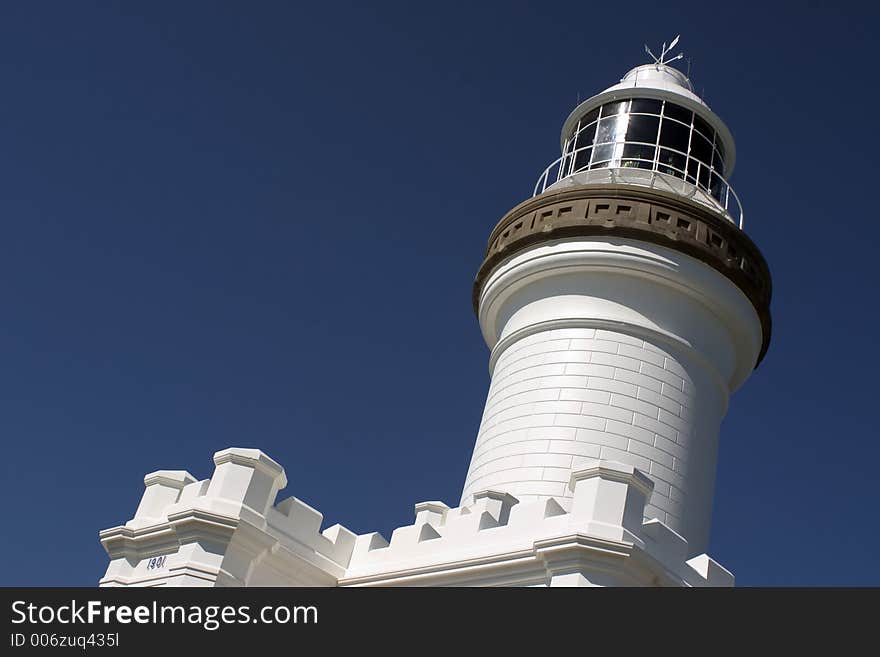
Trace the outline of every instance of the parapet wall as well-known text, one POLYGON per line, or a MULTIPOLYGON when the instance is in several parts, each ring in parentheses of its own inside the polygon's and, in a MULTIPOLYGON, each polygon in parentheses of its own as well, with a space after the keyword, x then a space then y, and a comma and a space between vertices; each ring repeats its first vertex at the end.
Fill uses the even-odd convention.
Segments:
POLYGON ((145 491, 134 517, 124 525, 101 531, 100 539, 112 560, 101 585, 257 586, 262 585, 333 586, 348 566, 356 536, 339 524, 320 532, 323 515, 294 496, 275 504, 277 492, 288 484, 282 466, 259 450, 232 448, 214 454, 215 469, 212 478, 198 481, 186 471, 158 471, 145 476, 145 491), (156 557, 166 557, 157 564, 156 557))
POLYGON ((460 507, 452 508, 437 500, 415 504, 413 524, 395 529, 389 541, 376 532, 358 535, 337 524, 321 531, 323 515, 294 496, 275 503, 277 494, 287 483, 283 468, 260 450, 232 448, 214 454, 215 471, 212 478, 198 481, 186 471, 159 470, 144 477, 145 491, 133 518, 125 524, 102 531, 99 538, 112 559, 100 586, 412 586, 451 586, 510 585, 551 586, 642 585, 681 586, 732 586, 733 576, 704 554, 686 561, 688 542, 657 519, 642 520, 654 486, 650 477, 631 465, 604 460, 588 463, 570 475, 570 496, 523 503, 509 493, 493 490, 476 491, 460 507))

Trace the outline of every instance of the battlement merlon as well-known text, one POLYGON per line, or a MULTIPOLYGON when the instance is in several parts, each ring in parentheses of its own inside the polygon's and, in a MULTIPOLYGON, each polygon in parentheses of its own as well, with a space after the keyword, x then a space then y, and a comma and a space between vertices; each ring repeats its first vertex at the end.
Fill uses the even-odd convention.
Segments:
POLYGON ((145 490, 134 517, 123 525, 101 531, 100 539, 112 561, 100 585, 157 585, 210 586, 309 585, 332 586, 345 571, 354 546, 355 534, 338 524, 320 533, 322 515, 297 498, 291 497, 275 504, 278 492, 288 484, 284 469, 266 454, 256 449, 230 448, 214 454, 215 469, 212 478, 198 481, 189 472, 164 470, 148 474, 144 480, 145 490))

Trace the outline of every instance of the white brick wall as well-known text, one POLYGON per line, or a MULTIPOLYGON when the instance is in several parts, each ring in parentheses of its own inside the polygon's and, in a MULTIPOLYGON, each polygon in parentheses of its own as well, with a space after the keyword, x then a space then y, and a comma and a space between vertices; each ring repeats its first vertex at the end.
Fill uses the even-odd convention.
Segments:
POLYGON ((724 410, 711 392, 697 399, 697 392, 713 388, 698 366, 681 364, 683 357, 674 355, 665 347, 630 335, 602 329, 572 328, 534 333, 510 345, 498 358, 462 497, 465 504, 471 494, 489 488, 506 490, 524 502, 548 496, 570 496, 567 485, 569 472, 596 458, 619 460, 640 468, 656 482, 646 513, 665 522, 678 532, 704 540, 708 531, 718 429, 724 410))

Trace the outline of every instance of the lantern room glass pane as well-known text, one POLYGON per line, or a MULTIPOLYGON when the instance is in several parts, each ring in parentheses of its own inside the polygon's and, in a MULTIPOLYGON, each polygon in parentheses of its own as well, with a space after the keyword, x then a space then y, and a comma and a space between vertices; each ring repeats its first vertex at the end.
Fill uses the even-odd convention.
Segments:
POLYGON ((661 149, 660 152, 658 170, 663 173, 667 173, 675 176, 681 178, 685 177, 686 156, 666 149, 661 149))
POLYGON ((710 169, 704 165, 700 167, 698 182, 699 186, 707 190, 709 186, 710 174, 710 169))
POLYGON ((690 155, 696 158, 706 165, 711 165, 712 161, 712 144, 702 136, 696 132, 692 134, 690 149, 690 155))
POLYGON ((584 115, 581 119, 580 122, 581 127, 584 127, 590 124, 595 122, 598 118, 599 114, 599 109, 597 108, 584 115))
POLYGON ((688 127, 673 121, 664 120, 661 127, 660 140, 660 144, 687 154, 688 148, 690 130, 688 127))
POLYGON ((711 173, 710 191, 713 196, 720 201, 724 202, 727 185, 723 178, 716 173, 711 173))
POLYGON ((712 141, 714 136, 714 131, 708 123, 697 114, 694 118, 694 127, 705 137, 710 141, 712 141))
POLYGON ((663 115, 682 122, 690 126, 692 121, 693 112, 670 102, 666 101, 663 115))
POLYGON ((603 166, 609 166, 614 154, 615 145, 614 143, 593 147, 592 168, 600 168, 603 166))
POLYGON ((581 148, 587 146, 592 146, 594 142, 594 138, 596 131, 596 125, 595 123, 585 128, 583 128, 577 137, 577 148, 581 148))
POLYGON ((631 106, 630 113, 643 113, 656 115, 660 115, 662 106, 662 101, 653 99, 633 99, 631 102, 631 106))
POLYGON ((585 149, 577 151, 575 155, 574 167, 574 171, 578 171, 586 168, 589 164, 591 156, 591 148, 585 148, 585 149))
MULTIPOLYGON (((570 155, 566 155, 562 160, 558 172, 558 180, 565 176, 569 174, 569 169, 571 162, 572 158, 570 155)), ((552 170, 550 175, 552 178, 552 170)))
POLYGON ((627 143, 624 148, 623 155, 624 159, 636 159, 648 161, 646 166, 639 165, 640 168, 650 168, 655 156, 656 147, 642 144, 635 144, 627 143))
POLYGON ((726 161, 726 154, 724 146, 717 134, 716 134, 715 138, 715 142, 714 146, 719 156, 722 161, 726 161))
POLYGON ((598 118, 599 114, 599 107, 581 117, 578 124, 576 124, 568 138, 572 141, 579 129, 583 129, 587 127, 591 124, 594 124, 598 118))
POLYGON ((626 115, 620 115, 601 119, 598 124, 597 135, 595 141, 596 145, 616 141, 624 141, 626 122, 626 115), (622 122, 623 131, 619 130, 622 122))
POLYGON ((629 100, 624 100, 622 101, 617 101, 606 104, 602 106, 602 117, 613 116, 627 111, 629 104, 629 100))
POLYGON ((712 164, 715 171, 724 176, 725 165, 717 149, 714 150, 714 155, 712 164))
POLYGON ((631 142, 644 142, 652 144, 656 143, 657 135, 660 121, 658 117, 650 116, 630 115, 626 135, 626 141, 631 142))
POLYGON ((705 119, 680 104, 648 98, 613 100, 583 115, 576 124, 567 143, 561 176, 590 169, 626 167, 653 170, 680 178, 698 186, 723 202, 723 196, 727 194, 727 184, 723 177, 726 171, 723 148, 714 129, 705 119))

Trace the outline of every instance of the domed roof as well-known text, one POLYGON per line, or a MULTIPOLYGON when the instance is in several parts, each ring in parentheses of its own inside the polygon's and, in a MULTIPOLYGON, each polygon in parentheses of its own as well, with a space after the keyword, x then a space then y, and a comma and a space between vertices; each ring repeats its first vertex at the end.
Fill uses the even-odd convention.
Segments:
POLYGON ((683 96, 708 108, 707 104, 693 91, 693 87, 689 79, 681 72, 671 66, 663 64, 645 64, 633 68, 621 79, 620 83, 606 89, 603 93, 629 89, 654 89, 673 93, 683 96))

